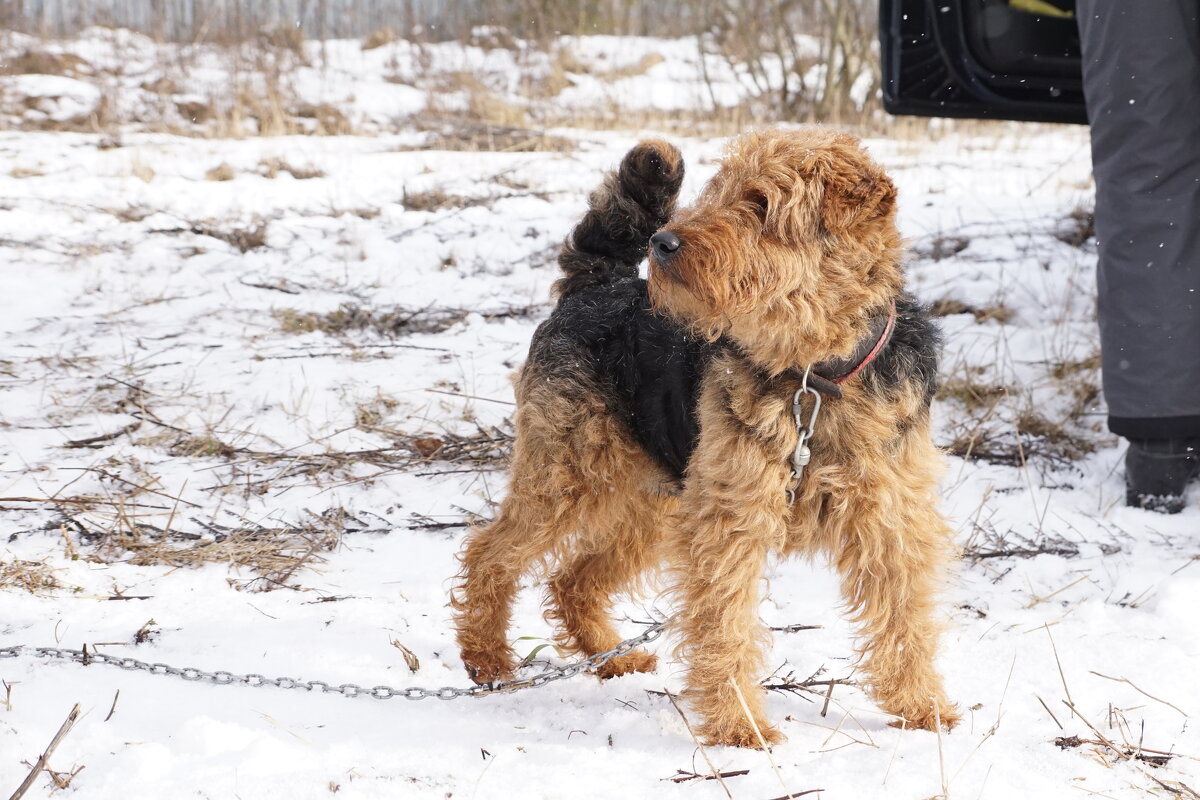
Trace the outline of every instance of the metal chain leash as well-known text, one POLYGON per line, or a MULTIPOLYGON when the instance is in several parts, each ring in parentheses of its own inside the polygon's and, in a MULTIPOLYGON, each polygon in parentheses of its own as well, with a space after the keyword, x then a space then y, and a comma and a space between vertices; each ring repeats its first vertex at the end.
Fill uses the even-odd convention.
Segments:
POLYGON ((789 506, 794 505, 805 467, 811 462, 811 449, 808 444, 813 434, 821 408, 822 400, 820 392, 808 384, 810 372, 810 368, 805 370, 801 386, 794 394, 792 402, 792 412, 797 433, 797 439, 792 458, 791 480, 787 492, 789 506), (814 404, 808 422, 804 423, 801 399, 805 394, 811 394, 814 404))
POLYGON ((347 698, 367 697, 384 700, 399 696, 409 700, 419 700, 431 697, 450 700, 465 696, 478 697, 539 687, 558 680, 572 677, 584 671, 597 668, 611 660, 658 638, 667 625, 666 621, 650 625, 641 635, 622 642, 612 649, 571 664, 549 669, 532 677, 491 684, 481 684, 466 688, 442 687, 435 689, 416 687, 399 688, 383 685, 367 688, 351 683, 336 685, 316 680, 304 681, 286 677, 269 678, 258 673, 238 674, 221 670, 210 672, 191 667, 176 667, 161 663, 150 663, 127 657, 110 656, 102 653, 51 647, 26 648, 22 645, 0 647, 0 659, 21 657, 27 651, 32 656, 70 661, 87 665, 95 663, 108 665, 131 671, 143 671, 158 675, 168 675, 194 682, 207 682, 219 685, 271 686, 283 689, 294 689, 340 695, 347 698))

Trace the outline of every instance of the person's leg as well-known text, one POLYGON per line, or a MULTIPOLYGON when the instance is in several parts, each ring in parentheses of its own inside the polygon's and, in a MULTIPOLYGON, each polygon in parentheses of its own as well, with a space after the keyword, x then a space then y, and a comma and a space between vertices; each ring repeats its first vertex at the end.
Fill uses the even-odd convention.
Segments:
POLYGON ((1079 0, 1077 10, 1082 43, 1084 88, 1091 125, 1092 153, 1096 185, 1096 228, 1099 245, 1098 300, 1104 390, 1109 410, 1109 428, 1132 443, 1127 458, 1127 502, 1168 511, 1181 509, 1183 485, 1200 470, 1200 106, 1200 2, 1190 0, 1079 0))

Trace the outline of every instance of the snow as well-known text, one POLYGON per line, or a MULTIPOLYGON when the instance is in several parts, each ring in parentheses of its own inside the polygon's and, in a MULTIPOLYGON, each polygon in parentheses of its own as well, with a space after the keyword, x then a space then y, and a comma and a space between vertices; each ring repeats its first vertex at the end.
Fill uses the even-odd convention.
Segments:
MULTIPOLYGON (((130 551, 102 561, 48 504, 0 502, 0 563, 45 562, 60 588, 0 593, 0 645, 75 647, 179 666, 373 686, 467 687, 445 607, 464 529, 426 526, 484 513, 505 490, 502 473, 434 462, 395 471, 364 463, 330 474, 177 449, 177 428, 249 451, 311 455, 392 447, 399 435, 447 436, 505 424, 513 394, 508 379, 549 306, 555 251, 603 174, 643 132, 551 131, 578 143, 570 152, 513 153, 424 151, 421 133, 393 119, 420 110, 426 91, 381 80, 353 89, 358 114, 396 124, 396 132, 354 137, 187 138, 123 129, 118 146, 97 133, 0 132, 0 270, 6 279, 0 319, 0 497, 116 496, 139 484, 137 521, 203 534, 204 523, 298 525, 339 507, 375 532, 345 532, 336 548, 285 581, 298 588, 254 593, 248 566, 140 564, 130 551), (392 337, 368 330, 294 332, 286 315, 332 312, 348 304, 371 310, 465 308, 473 312, 441 330, 392 337), (192 227, 223 233, 265 224, 266 245, 245 251, 192 227), (322 174, 305 180, 262 167, 277 158, 322 174), (64 445, 122 429, 142 417, 142 427, 91 448, 64 445), (393 640, 413 651, 421 665, 411 674, 393 640), (140 645, 132 637, 151 620, 157 635, 140 645), (439 190, 448 200, 426 207, 413 200, 439 190), (233 169, 232 180, 205 180, 222 163, 233 169)), ((966 719, 949 735, 895 730, 859 689, 839 686, 824 717, 821 698, 770 693, 767 710, 789 739, 774 751, 778 779, 762 752, 710 748, 717 769, 750 771, 725 780, 734 798, 763 798, 820 789, 825 798, 981 798, 1144 797, 1175 781, 1200 789, 1198 714, 1200 488, 1191 487, 1185 512, 1172 518, 1123 507, 1120 443, 1104 433, 1102 396, 1070 425, 1096 449, 1070 462, 1032 456, 1025 468, 947 457, 943 505, 964 547, 1001 539, 1074 544, 1078 554, 966 559, 945 593, 946 630, 939 665, 966 719), (1092 744, 1060 750, 1056 736, 1096 737, 1083 718, 1108 738, 1177 754, 1163 767, 1129 763, 1092 744)), ((56 772, 83 767, 63 793, 89 797, 618 797, 723 798, 716 781, 671 783, 678 770, 708 772, 676 711, 656 691, 682 687, 670 639, 655 642, 659 671, 600 682, 586 675, 508 696, 440 701, 350 699, 271 688, 228 687, 26 656, 0 660, 0 785, 15 789, 75 702, 84 715, 50 760, 56 772)), ((1043 126, 940 126, 918 136, 875 136, 866 142, 900 187, 900 225, 912 244, 910 287, 922 299, 1010 309, 1008 320, 947 315, 943 377, 1011 387, 990 413, 969 414, 953 399, 936 402, 937 441, 948 445, 975 419, 1006 442, 1024 411, 1059 419, 1076 399, 1053 371, 1095 353, 1093 248, 1060 242, 1064 221, 1092 195, 1086 130, 1043 126), (934 242, 956 236, 968 241, 958 252, 935 259, 934 242)), ((853 630, 840 615, 836 579, 824 564, 773 563, 761 615, 769 625, 816 624, 821 629, 776 634, 768 661, 786 676, 853 677, 853 630)), ((688 161, 685 200, 713 173, 722 140, 674 137, 688 161)), ((434 56, 484 75, 513 69, 512 52, 436 45, 434 56)), ((531 651, 551 635, 534 588, 522 593, 510 634, 531 651)), ((672 608, 654 593, 618 606, 626 636, 672 608)), ((308 97, 331 101, 315 67, 294 79, 308 97)), ((364 64, 407 58, 399 44, 352 54, 364 64)), ((611 66, 641 63, 640 43, 592 42, 604 52, 636 51, 611 66)), ((114 528, 113 514, 103 509, 70 512, 89 527, 114 528)), ((150 41, 124 35, 146 66, 155 62, 150 41)), ((643 77, 670 81, 673 52, 643 77)), ((50 97, 50 75, 37 77, 31 97, 50 97)), ((26 797, 52 793, 43 776, 26 797)), ((538 661, 566 664, 547 647, 538 661)))
POLYGON ((17 75, 7 79, 4 89, 10 97, 20 97, 26 107, 25 118, 31 120, 47 120, 62 122, 86 118, 97 111, 102 98, 101 92, 92 84, 68 77, 52 75, 17 75))

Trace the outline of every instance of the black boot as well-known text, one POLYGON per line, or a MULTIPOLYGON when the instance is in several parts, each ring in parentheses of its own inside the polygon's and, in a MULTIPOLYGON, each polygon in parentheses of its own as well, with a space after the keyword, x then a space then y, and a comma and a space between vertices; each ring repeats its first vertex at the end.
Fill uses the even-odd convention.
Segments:
POLYGON ((1131 440, 1125 459, 1126 505, 1171 514, 1180 512, 1184 506, 1183 493, 1188 481, 1200 474, 1200 439, 1169 439, 1131 440))

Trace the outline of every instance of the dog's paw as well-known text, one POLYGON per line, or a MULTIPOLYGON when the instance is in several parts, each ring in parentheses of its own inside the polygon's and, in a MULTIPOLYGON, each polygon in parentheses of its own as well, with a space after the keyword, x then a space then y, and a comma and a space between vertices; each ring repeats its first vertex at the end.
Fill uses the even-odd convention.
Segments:
POLYGON ((704 725, 699 730, 700 737, 706 745, 720 745, 756 749, 762 749, 763 740, 769 748, 786 741, 786 737, 777 729, 763 722, 759 722, 757 730, 748 723, 741 722, 734 725, 723 727, 704 725))
POLYGON ((899 714, 904 720, 888 723, 893 727, 912 729, 921 729, 931 731, 936 731, 940 721, 941 728, 948 731, 957 726, 961 720, 961 716, 958 712, 956 705, 946 703, 945 705, 939 704, 938 714, 934 712, 932 705, 926 708, 912 710, 899 714))
POLYGON ((483 652, 469 653, 464 651, 461 655, 468 674, 472 681, 478 684, 491 684, 512 679, 514 666, 512 658, 506 654, 498 654, 491 652, 483 652))
POLYGON ((596 670, 596 674, 602 679, 606 679, 632 673, 643 672, 653 672, 657 666, 657 656, 649 653, 638 651, 634 651, 624 655, 611 659, 596 670))

